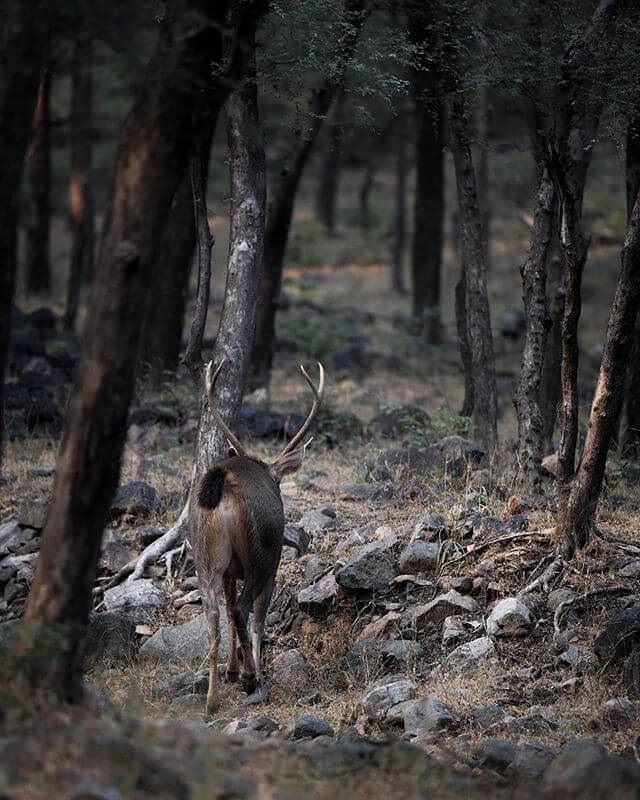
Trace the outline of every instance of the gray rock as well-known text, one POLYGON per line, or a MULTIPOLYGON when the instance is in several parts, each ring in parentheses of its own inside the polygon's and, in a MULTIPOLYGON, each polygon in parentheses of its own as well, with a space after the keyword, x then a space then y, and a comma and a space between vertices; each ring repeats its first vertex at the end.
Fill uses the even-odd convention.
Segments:
POLYGON ((136 551, 120 539, 114 536, 108 540, 103 542, 102 552, 99 563, 99 567, 113 573, 117 572, 136 556, 136 551))
POLYGON ((440 514, 436 512, 430 512, 423 517, 414 525, 413 532, 413 536, 417 538, 422 538, 428 541, 446 533, 446 527, 444 517, 440 514))
POLYGON ((391 473, 396 470, 412 475, 421 476, 429 474, 435 469, 441 470, 446 469, 449 475, 460 476, 465 474, 469 466, 476 467, 482 464, 486 455, 485 450, 476 442, 456 436, 449 436, 428 447, 413 447, 393 448, 383 452, 369 467, 370 476, 378 480, 387 480, 392 477, 391 473))
POLYGON ((416 574, 420 572, 432 571, 437 567, 438 559, 439 545, 434 542, 427 542, 418 539, 408 544, 401 553, 399 559, 400 572, 403 574, 416 574))
POLYGON ((142 481, 133 481, 119 487, 110 508, 111 515, 115 517, 125 514, 137 516, 147 516, 153 512, 157 507, 159 499, 157 491, 147 483, 142 481))
POLYGON ((489 728, 502 720, 505 715, 504 709, 499 704, 490 704, 485 706, 473 709, 471 713, 471 721, 473 725, 482 729, 489 728))
POLYGON ((357 484, 347 484, 340 490, 340 499, 344 501, 364 501, 367 497, 373 487, 371 483, 359 483, 357 484))
POLYGON ((330 506, 323 506, 323 507, 306 512, 300 519, 297 524, 309 534, 318 534, 334 527, 336 523, 335 514, 335 509, 330 506))
POLYGON ((17 520, 11 520, 0 526, 0 559, 20 551, 25 544, 33 539, 35 532, 31 529, 24 529, 20 527, 17 520))
POLYGON ((383 722, 391 708, 405 701, 415 698, 416 685, 411 681, 399 676, 389 676, 376 681, 368 688, 363 697, 362 702, 363 709, 370 719, 383 722))
POLYGON ((184 672, 170 677, 154 686, 151 693, 153 698, 171 698, 185 694, 207 695, 209 679, 208 668, 197 672, 190 670, 184 672))
POLYGON ((607 725, 616 729, 629 727, 638 719, 638 713, 634 704, 627 698, 613 698, 605 702, 600 706, 599 713, 601 720, 607 725))
POLYGON ((555 612, 558 607, 561 603, 573 600, 576 596, 575 592, 570 587, 563 587, 550 592, 547 601, 547 607, 550 612, 555 612))
POLYGON ((616 613, 595 639, 593 648, 601 662, 605 663, 617 656, 626 657, 640 644, 640 604, 616 613))
POLYGON ((298 649, 293 648, 279 654, 272 660, 272 664, 273 684, 286 691, 295 692, 300 692, 307 688, 310 678, 310 669, 303 655, 298 649))
POLYGON ((532 621, 528 607, 518 597, 507 597, 497 603, 491 612, 487 620, 487 630, 489 634, 499 636, 516 636, 526 634, 531 627, 532 621))
POLYGON ((351 591, 380 591, 386 589, 390 580, 394 577, 395 573, 392 563, 379 547, 374 548, 360 554, 336 572, 335 577, 338 584, 351 591))
POLYGON ((404 728, 406 733, 416 733, 420 731, 433 731, 452 728, 456 726, 456 720, 453 714, 435 697, 430 695, 416 700, 409 704, 404 712, 404 728))
POLYGON ((396 490, 392 480, 383 480, 385 481, 380 481, 373 486, 365 498, 367 503, 382 505, 381 504, 389 503, 396 498, 396 490))
POLYGON ((19 509, 17 515, 19 526, 39 530, 43 528, 45 523, 48 510, 49 502, 42 500, 34 500, 23 503, 19 509))
POLYGON ((395 672, 415 663, 425 652, 423 646, 412 640, 392 640, 366 639, 356 643, 350 648, 345 658, 348 669, 354 677, 365 679, 382 671, 395 672))
POLYGON ((154 585, 151 579, 140 579, 132 581, 127 581, 104 591, 104 600, 105 608, 110 611, 118 610, 125 611, 141 621, 147 618, 148 614, 166 607, 168 603, 168 597, 163 591, 154 585))
MULTIPOLYGON (((207 661, 209 650, 209 633, 206 615, 203 613, 182 624, 163 627, 157 630, 140 648, 141 656, 155 658, 179 664, 195 663, 199 665, 207 661)), ((222 662, 226 656, 228 632, 226 613, 221 609, 220 620, 220 628, 221 642, 219 652, 218 661, 222 662)))
POLYGON ((249 721, 247 727, 252 730, 262 732, 269 734, 279 730, 280 726, 273 718, 265 714, 260 714, 249 721))
POLYGON ((185 694, 174 698, 169 705, 169 711, 178 712, 190 715, 204 715, 205 711, 205 700, 202 696, 193 694, 185 694))
POLYGON ((623 682, 628 691, 628 697, 636 700, 640 699, 640 648, 637 648, 625 662, 623 672, 623 682))
POLYGON ((408 609, 403 618, 403 622, 406 626, 421 630, 442 622, 448 616, 464 614, 473 614, 479 610, 477 602, 472 598, 452 590, 444 594, 441 594, 429 603, 412 607, 408 609))
POLYGON ((461 644, 457 647, 448 655, 446 660, 448 665, 454 670, 458 672, 467 672, 478 668, 496 656, 496 651, 494 643, 490 637, 480 637, 470 642, 461 644))
POLYGON ((377 522, 371 522, 359 527, 353 531, 338 543, 334 549, 334 553, 337 555, 354 547, 363 545, 371 542, 375 540, 375 532, 378 527, 377 522))
POLYGON ((85 642, 84 659, 85 668, 95 665, 99 661, 127 661, 131 659, 137 650, 137 641, 135 631, 135 623, 125 614, 107 611, 91 615, 87 629, 85 642))
POLYGON ((370 425, 382 436, 388 438, 399 438, 427 429, 430 423, 430 417, 423 409, 412 405, 402 405, 400 406, 391 406, 383 409, 371 419, 370 425))
POLYGON ((491 769, 500 772, 504 772, 512 762, 516 755, 516 745, 512 742, 501 738, 491 737, 482 741, 477 747, 474 752, 474 760, 482 767, 491 769))
POLYGON ((640 766, 629 759, 609 755, 600 743, 590 740, 573 740, 566 744, 559 755, 546 770, 542 782, 542 789, 547 798, 580 798, 584 800, 599 800, 615 796, 616 800, 637 800, 640 783, 640 766))
POLYGON ((296 718, 291 736, 293 740, 306 739, 312 739, 321 736, 325 736, 334 737, 334 731, 331 725, 323 719, 312 714, 304 713, 296 718))
POLYGON ((324 608, 335 600, 338 588, 335 576, 333 572, 329 572, 317 581, 301 590, 298 594, 297 600, 301 610, 312 611, 320 608, 324 608))
POLYGON ((518 744, 514 758, 510 763, 506 771, 509 775, 521 779, 539 779, 543 774, 549 765, 558 754, 558 750, 550 747, 538 741, 532 740, 523 740, 518 744))
POLYGON ((636 578, 640 577, 640 559, 636 559, 626 564, 623 568, 618 571, 618 577, 627 578, 636 578))

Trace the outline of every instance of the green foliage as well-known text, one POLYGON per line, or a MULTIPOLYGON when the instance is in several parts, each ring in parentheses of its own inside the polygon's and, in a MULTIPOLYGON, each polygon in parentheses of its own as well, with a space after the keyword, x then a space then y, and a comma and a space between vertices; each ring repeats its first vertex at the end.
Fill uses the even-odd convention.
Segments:
POLYGON ((417 415, 412 414, 410 408, 395 404, 381 404, 380 411, 389 413, 397 410, 403 412, 395 420, 396 425, 402 430, 403 437, 412 445, 418 447, 424 447, 434 443, 448 436, 456 435, 466 438, 470 437, 473 431, 472 418, 462 416, 443 405, 439 406, 426 425, 417 415))

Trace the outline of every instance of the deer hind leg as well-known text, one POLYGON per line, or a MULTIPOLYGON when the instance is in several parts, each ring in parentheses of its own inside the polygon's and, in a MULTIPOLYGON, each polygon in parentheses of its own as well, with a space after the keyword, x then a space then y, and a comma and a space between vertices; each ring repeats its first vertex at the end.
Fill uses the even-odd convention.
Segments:
POLYGON ((209 660, 209 683, 206 704, 206 710, 207 714, 213 713, 216 709, 218 705, 217 688, 217 667, 220 638, 219 613, 219 609, 217 600, 218 594, 216 590, 216 580, 214 576, 203 594, 203 598, 206 610, 208 624, 210 637, 209 660))
POLYGON ((248 616, 254 596, 253 582, 250 577, 246 577, 241 593, 234 607, 234 620, 242 654, 242 665, 240 673, 240 681, 243 688, 247 693, 252 693, 256 687, 255 668, 247 628, 248 616))
POLYGON ((234 615, 234 610, 236 603, 236 582, 235 578, 225 576, 223 582, 226 605, 226 610, 228 622, 228 651, 226 669, 226 678, 228 682, 234 683, 238 681, 237 636, 234 615))
POLYGON ((264 623, 271 599, 275 581, 275 575, 266 582, 266 584, 254 601, 253 610, 252 628, 251 632, 253 655, 256 673, 256 679, 259 684, 261 680, 261 652, 262 640, 264 629, 264 623))

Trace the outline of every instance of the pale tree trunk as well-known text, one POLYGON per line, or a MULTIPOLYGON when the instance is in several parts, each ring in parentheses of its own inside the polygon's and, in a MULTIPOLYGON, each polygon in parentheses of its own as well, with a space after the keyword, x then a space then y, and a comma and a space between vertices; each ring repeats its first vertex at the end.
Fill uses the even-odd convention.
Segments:
POLYGON ((93 55, 93 41, 89 35, 83 34, 75 41, 71 66, 72 88, 70 123, 70 160, 69 215, 72 241, 64 325, 67 330, 73 330, 76 323, 82 283, 89 284, 93 278, 94 264, 94 219, 92 165, 93 133, 92 63, 93 55))
POLYGON ((249 388, 268 387, 275 344, 275 326, 278 298, 281 288, 284 259, 293 212, 296 192, 310 153, 336 93, 342 84, 346 67, 355 47, 365 18, 365 0, 345 0, 344 12, 345 34, 335 53, 336 64, 330 76, 325 78, 312 92, 307 111, 306 120, 296 133, 296 139, 284 161, 277 183, 271 195, 268 207, 264 246, 264 262, 259 296, 255 338, 252 350, 249 380, 249 388))
POLYGON ((518 419, 518 442, 516 458, 521 481, 526 485, 537 487, 541 478, 539 470, 543 454, 543 421, 540 403, 540 388, 547 337, 551 322, 547 308, 546 285, 548 252, 553 230, 554 198, 555 194, 553 183, 545 169, 542 174, 536 197, 533 226, 527 256, 520 269, 523 286, 523 295, 526 323, 524 346, 519 380, 514 400, 518 419))
POLYGON ((605 346, 589 418, 586 439, 580 464, 572 481, 565 508, 558 519, 558 537, 562 543, 565 555, 569 557, 579 548, 584 547, 595 524, 595 516, 604 476, 609 445, 614 435, 624 391, 625 375, 631 352, 635 325, 640 305, 640 202, 636 200, 621 255, 621 270, 609 321, 605 346))
MULTIPOLYGON (((3 24, 0 28, 0 120, 0 184, 3 196, 0 205, 0 410, 4 406, 4 379, 9 344, 11 311, 15 288, 17 252, 17 232, 21 181, 25 154, 29 139, 31 122, 36 103, 41 67, 44 62, 46 41, 43 19, 46 6, 42 3, 13 2, 5 4, 3 11, 3 24)), ((0 469, 2 464, 4 425, 0 424, 0 469)))
POLYGON ((474 402, 472 416, 478 438, 492 451, 497 444, 497 396, 495 366, 489 304, 486 282, 485 250, 482 233, 482 225, 477 199, 476 179, 471 154, 464 102, 460 93, 456 93, 449 101, 448 111, 450 134, 450 143, 455 166, 460 225, 462 270, 464 277, 467 329, 474 402))
POLYGON ((221 63, 226 6, 198 0, 173 0, 161 22, 158 44, 138 97, 121 132, 108 215, 105 221, 90 312, 91 325, 87 327, 56 473, 52 499, 44 529, 38 565, 23 620, 34 637, 34 659, 42 629, 57 634, 57 653, 48 652, 32 675, 32 691, 51 695, 61 701, 75 701, 81 697, 80 670, 83 638, 88 618, 103 530, 112 496, 118 481, 128 410, 134 386, 138 344, 155 257, 172 199, 183 171, 194 107, 199 93, 210 82, 211 66, 221 63))
POLYGON ((391 258, 391 287, 393 291, 402 296, 407 294, 404 279, 404 259, 406 247, 407 230, 406 219, 407 172, 408 168, 407 157, 407 138, 404 128, 406 114, 399 117, 399 124, 396 130, 395 145, 395 177, 393 239, 391 258))
MULTIPOLYGON (((213 357, 216 366, 224 357, 225 365, 216 383, 216 401, 218 410, 228 425, 233 426, 242 402, 245 377, 249 366, 263 258, 266 192, 264 148, 258 113, 255 61, 252 56, 247 66, 247 76, 242 86, 233 93, 227 104, 227 125, 231 187, 230 240, 224 300, 213 357)), ((196 452, 196 477, 201 476, 216 461, 227 454, 228 446, 226 439, 211 417, 203 394, 196 452)))
POLYGON ((330 126, 328 146, 322 162, 316 204, 316 212, 319 220, 325 227, 330 235, 334 235, 335 227, 335 215, 339 184, 341 164, 345 97, 344 87, 340 87, 336 98, 332 121, 330 126))
POLYGON ((50 132, 51 125, 50 104, 52 73, 52 65, 48 62, 42 70, 35 111, 33 116, 31 138, 27 154, 27 169, 30 194, 29 213, 26 237, 26 293, 30 295, 47 294, 51 291, 51 277, 49 245, 50 241, 50 207, 51 173, 50 132))

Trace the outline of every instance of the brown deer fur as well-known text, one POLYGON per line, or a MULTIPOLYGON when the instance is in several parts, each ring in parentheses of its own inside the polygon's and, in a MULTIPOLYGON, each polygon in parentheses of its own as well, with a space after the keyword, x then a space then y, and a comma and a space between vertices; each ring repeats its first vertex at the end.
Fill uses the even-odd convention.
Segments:
POLYGON ((324 385, 323 369, 320 364, 320 382, 317 391, 303 368, 303 374, 315 395, 313 407, 305 424, 272 465, 245 454, 239 442, 220 418, 215 406, 213 389, 223 361, 214 373, 209 364, 206 381, 210 410, 232 445, 229 457, 216 463, 198 483, 190 516, 190 537, 210 632, 210 669, 207 711, 212 712, 217 707, 217 665, 220 635, 219 602, 224 592, 228 624, 228 651, 226 667, 227 681, 238 680, 236 637, 239 641, 242 659, 240 680, 246 692, 252 692, 260 678, 261 643, 265 618, 271 598, 282 548, 285 519, 279 484, 284 474, 295 471, 301 466, 307 444, 295 447, 308 429, 320 403, 324 385), (250 610, 253 614, 250 642, 247 625, 250 610), (236 597, 236 583, 239 579, 244 582, 240 593, 236 597))

